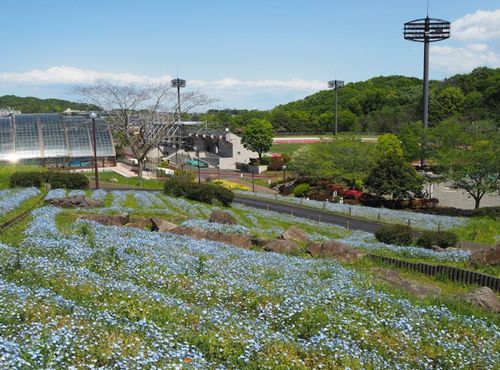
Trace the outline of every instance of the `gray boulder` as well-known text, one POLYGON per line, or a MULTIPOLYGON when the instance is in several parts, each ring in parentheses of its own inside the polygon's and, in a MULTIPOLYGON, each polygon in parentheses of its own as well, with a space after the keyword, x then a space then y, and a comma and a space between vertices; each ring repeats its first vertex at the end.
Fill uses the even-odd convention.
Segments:
POLYGON ((470 259, 470 263, 477 266, 496 266, 500 265, 500 245, 496 245, 498 246, 483 249, 473 252, 470 259))
POLYGON ((209 222, 217 223, 222 224, 236 225, 237 223, 235 219, 227 212, 220 210, 214 210, 211 214, 209 220, 209 222))
POLYGON ((296 226, 291 226, 285 231, 280 235, 279 239, 297 241, 299 242, 308 240, 308 235, 302 230, 296 226))
POLYGON ((195 239, 202 240, 209 240, 216 241, 236 246, 243 248, 248 249, 252 246, 252 244, 250 236, 242 234, 231 234, 223 233, 218 231, 206 230, 198 228, 190 227, 179 226, 170 231, 177 234, 188 236, 195 239))
POLYGON ((352 248, 344 244, 334 240, 330 240, 322 243, 314 242, 310 242, 307 246, 307 252, 313 257, 320 257, 333 258, 342 262, 348 263, 352 263, 357 261, 365 255, 364 253, 358 250, 352 248))
POLYGON ((130 215, 128 214, 114 215, 104 215, 91 214, 87 215, 80 216, 82 217, 80 218, 93 221, 109 226, 122 226, 128 224, 130 221, 130 215))
POLYGON ((91 199, 86 197, 82 195, 77 195, 77 196, 58 198, 51 199, 46 201, 46 203, 57 207, 68 208, 84 208, 88 209, 93 208, 103 207, 104 203, 100 201, 91 199))
POLYGON ((473 305, 492 312, 499 313, 500 311, 500 302, 495 293, 488 287, 480 287, 482 288, 475 289, 463 295, 463 299, 467 302, 473 305))
POLYGON ((294 253, 298 252, 300 248, 298 244, 295 241, 278 239, 272 241, 268 243, 264 246, 264 250, 267 251, 279 253, 294 253))
POLYGON ((150 220, 152 224, 152 231, 163 232, 169 232, 178 227, 179 226, 175 224, 166 220, 159 218, 150 218, 150 220))

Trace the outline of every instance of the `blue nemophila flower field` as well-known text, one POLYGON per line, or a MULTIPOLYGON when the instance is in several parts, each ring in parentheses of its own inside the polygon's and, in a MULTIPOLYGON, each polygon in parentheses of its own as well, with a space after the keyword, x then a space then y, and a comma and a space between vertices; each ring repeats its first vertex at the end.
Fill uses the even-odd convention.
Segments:
POLYGON ((251 233, 248 228, 244 226, 240 225, 231 225, 223 224, 212 222, 206 220, 194 219, 184 221, 181 226, 197 228, 230 234, 242 234, 247 235, 251 233))
POLYGON ((1 217, 21 206, 24 202, 39 195, 41 190, 33 187, 31 188, 20 189, 6 190, 0 190, 0 217, 1 217))
MULTIPOLYGON (((44 207, 35 211, 18 248, 0 245, 0 368, 102 368, 106 369, 203 368, 304 368, 458 369, 462 368, 495 369, 499 363, 500 330, 493 322, 451 312, 446 307, 419 305, 378 290, 365 275, 343 267, 334 261, 296 257, 237 248, 216 242, 197 240, 170 233, 157 233, 131 228, 110 227, 79 219, 61 232, 56 218, 64 211, 51 207, 44 207)), ((251 214, 255 222, 260 223, 262 214, 251 214)), ((182 203, 159 196, 164 203, 182 203)), ((233 209, 238 216, 243 209, 233 209)))

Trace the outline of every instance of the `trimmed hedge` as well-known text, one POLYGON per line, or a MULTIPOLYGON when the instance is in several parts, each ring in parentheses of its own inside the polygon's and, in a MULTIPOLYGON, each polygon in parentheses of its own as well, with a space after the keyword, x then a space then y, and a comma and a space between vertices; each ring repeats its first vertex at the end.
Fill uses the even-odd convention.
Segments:
POLYGON ((13 188, 14 187, 33 187, 40 188, 42 184, 45 180, 45 173, 39 172, 14 172, 10 177, 9 182, 9 186, 13 188))
POLYGON ((172 177, 165 182, 164 186, 164 190, 167 195, 178 197, 185 197, 189 199, 205 203, 211 204, 215 198, 225 206, 229 206, 234 200, 234 193, 230 190, 221 186, 213 184, 207 184, 205 183, 201 184, 189 181, 185 181, 172 177))
POLYGON ((378 241, 388 244, 399 245, 411 245, 413 242, 413 232, 410 226, 402 225, 389 225, 382 227, 375 232, 375 236, 378 241))
POLYGON ((9 183, 11 187, 35 187, 39 188, 44 183, 48 183, 52 188, 79 189, 86 189, 89 185, 89 180, 84 174, 78 173, 48 172, 16 172, 11 175, 9 183))
POLYGON ((427 248, 433 247, 431 246, 436 245, 442 248, 456 247, 458 243, 458 238, 456 234, 450 231, 431 231, 427 230, 422 232, 416 242, 416 245, 427 248))

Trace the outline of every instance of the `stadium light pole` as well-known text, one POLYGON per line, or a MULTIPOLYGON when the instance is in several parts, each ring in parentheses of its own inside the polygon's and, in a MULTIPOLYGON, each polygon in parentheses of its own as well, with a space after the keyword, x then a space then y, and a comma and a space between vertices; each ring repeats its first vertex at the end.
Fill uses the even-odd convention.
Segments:
MULTIPOLYGON (((186 86, 186 80, 178 78, 171 80, 171 86, 177 89, 177 111, 178 118, 177 120, 178 124, 178 128, 180 131, 181 117, 181 103, 180 92, 181 88, 187 87, 186 86)), ((177 136, 177 146, 179 147, 181 143, 180 144, 180 140, 177 136)))
POLYGON ((334 90, 335 92, 335 118, 334 131, 334 135, 337 136, 338 132, 338 122, 337 124, 338 118, 338 114, 337 110, 338 106, 338 101, 337 90, 340 88, 344 87, 344 81, 337 80, 333 80, 328 82, 328 87, 334 90))
POLYGON ((95 188, 98 189, 100 188, 99 176, 97 158, 97 152, 96 131, 96 125, 95 121, 97 117, 97 113, 93 112, 92 111, 89 115, 92 121, 93 132, 92 136, 93 140, 93 152, 94 160, 95 180, 95 188))
POLYGON ((423 136, 421 146, 421 158, 420 167, 423 169, 426 164, 425 161, 426 133, 428 126, 429 102, 429 44, 432 42, 437 42, 450 38, 450 22, 441 19, 431 18, 427 15, 426 18, 413 20, 404 24, 404 38, 411 41, 424 43, 424 56, 423 79, 423 136))
POLYGON ((172 80, 171 81, 171 86, 177 89, 177 98, 178 102, 177 106, 178 120, 178 124, 180 124, 181 120, 181 104, 180 93, 180 89, 186 87, 186 80, 177 78, 172 80))

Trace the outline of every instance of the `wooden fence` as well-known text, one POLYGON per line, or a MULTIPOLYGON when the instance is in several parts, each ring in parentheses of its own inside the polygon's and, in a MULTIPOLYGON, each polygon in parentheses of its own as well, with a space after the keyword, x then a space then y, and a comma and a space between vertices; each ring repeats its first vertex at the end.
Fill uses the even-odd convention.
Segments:
POLYGON ((369 254, 369 257, 376 261, 378 261, 394 265, 398 267, 416 271, 429 276, 436 276, 441 275, 446 277, 455 282, 457 282, 470 285, 475 284, 488 287, 495 291, 500 291, 500 279, 495 277, 480 273, 462 269, 456 267, 440 265, 434 265, 423 263, 417 263, 399 260, 397 259, 369 254))

